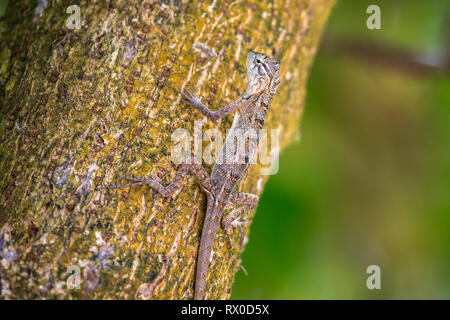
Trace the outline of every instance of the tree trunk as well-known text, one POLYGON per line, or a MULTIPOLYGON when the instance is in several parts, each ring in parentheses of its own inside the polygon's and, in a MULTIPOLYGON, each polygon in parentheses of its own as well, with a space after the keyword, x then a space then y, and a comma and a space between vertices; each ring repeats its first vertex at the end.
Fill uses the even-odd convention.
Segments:
MULTIPOLYGON (((0 286, 2 299, 78 299, 191 299, 193 295, 197 249, 205 211, 205 196, 192 176, 188 176, 179 192, 169 201, 157 196, 147 186, 106 190, 106 186, 120 182, 116 175, 152 176, 166 184, 171 181, 176 171, 171 161, 172 134, 177 127, 194 131, 194 120, 202 120, 203 129, 219 127, 223 133, 231 124, 232 118, 213 123, 180 101, 180 96, 172 89, 186 86, 201 96, 215 110, 236 99, 246 88, 246 55, 250 49, 265 53, 281 62, 280 86, 271 105, 265 127, 281 130, 280 149, 295 139, 304 101, 306 78, 323 28, 334 0, 309 0, 241 2, 213 0, 209 1, 84 1, 10 1, 1 26, 0 100, 1 104, 0 141, 0 286), (81 15, 81 29, 73 29, 67 24, 72 19, 66 8, 77 2, 81 15)), ((217 235, 206 290, 206 299, 229 299, 234 276, 239 267, 246 240, 235 229, 232 250, 222 230, 217 235)), ((260 176, 259 165, 254 165, 240 185, 240 190, 260 194, 267 176, 260 176)), ((253 212, 244 227, 247 236, 253 212)))

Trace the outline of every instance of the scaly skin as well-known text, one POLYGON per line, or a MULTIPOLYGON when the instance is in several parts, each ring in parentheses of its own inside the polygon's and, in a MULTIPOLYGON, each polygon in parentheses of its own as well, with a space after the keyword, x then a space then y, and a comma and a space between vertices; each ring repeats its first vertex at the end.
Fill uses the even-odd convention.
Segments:
POLYGON ((214 239, 221 221, 223 227, 227 234, 232 223, 250 209, 257 205, 259 199, 256 195, 234 191, 238 183, 245 175, 254 156, 259 139, 260 130, 263 126, 270 102, 279 84, 279 63, 263 54, 250 51, 247 58, 247 70, 248 86, 243 96, 218 111, 212 111, 197 98, 186 89, 182 92, 178 91, 184 98, 184 102, 194 107, 211 120, 215 121, 232 112, 236 112, 235 118, 222 148, 217 158, 210 177, 204 168, 199 164, 181 164, 173 181, 166 188, 152 178, 121 176, 122 178, 134 181, 134 183, 114 185, 108 188, 145 185, 149 186, 165 197, 170 197, 179 187, 184 178, 189 171, 193 173, 207 195, 207 211, 202 230, 197 261, 196 277, 194 299, 199 300, 204 298, 209 261, 213 247, 214 239), (224 208, 227 204, 243 205, 232 211, 227 217, 223 217, 224 208), (242 150, 237 146, 239 142, 243 143, 242 150))

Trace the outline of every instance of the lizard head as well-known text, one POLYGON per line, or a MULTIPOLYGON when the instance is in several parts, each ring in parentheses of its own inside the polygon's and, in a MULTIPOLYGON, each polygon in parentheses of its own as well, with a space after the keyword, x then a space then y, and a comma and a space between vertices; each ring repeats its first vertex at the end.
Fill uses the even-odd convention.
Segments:
POLYGON ((248 86, 246 91, 245 96, 249 97, 253 95, 257 94, 269 89, 272 95, 274 94, 279 82, 279 63, 275 60, 271 58, 264 54, 250 51, 247 58, 247 70, 248 86))

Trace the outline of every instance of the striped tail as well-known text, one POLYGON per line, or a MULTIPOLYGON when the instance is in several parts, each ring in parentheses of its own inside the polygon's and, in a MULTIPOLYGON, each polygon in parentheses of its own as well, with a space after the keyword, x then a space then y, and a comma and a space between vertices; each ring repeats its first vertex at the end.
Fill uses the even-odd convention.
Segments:
POLYGON ((202 300, 204 297, 204 291, 205 291, 207 275, 210 263, 210 257, 212 252, 215 236, 217 232, 224 209, 225 205, 219 202, 215 205, 214 201, 215 200, 208 196, 208 201, 207 210, 200 240, 200 243, 197 260, 196 279, 195 283, 194 300, 202 300))

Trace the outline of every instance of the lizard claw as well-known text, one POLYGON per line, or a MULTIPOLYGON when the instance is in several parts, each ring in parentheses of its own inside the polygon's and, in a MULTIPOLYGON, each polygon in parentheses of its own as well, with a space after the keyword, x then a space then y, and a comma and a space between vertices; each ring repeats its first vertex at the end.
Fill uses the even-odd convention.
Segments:
POLYGON ((195 94, 194 96, 190 91, 185 88, 184 87, 184 92, 186 92, 191 98, 195 98, 195 94))
POLYGON ((176 92, 182 95, 182 97, 188 100, 192 99, 193 96, 192 95, 187 89, 183 89, 183 91, 180 91, 176 89, 174 89, 176 92))
POLYGON ((185 96, 185 94, 177 89, 174 88, 174 92, 175 91, 183 96, 185 96))
POLYGON ((194 107, 198 107, 197 106, 202 104, 201 99, 198 98, 188 90, 187 89, 183 89, 183 92, 176 89, 174 89, 177 93, 181 94, 183 99, 181 101, 185 103, 194 107))
POLYGON ((227 227, 224 227, 224 230, 226 234, 230 248, 233 250, 234 248, 231 235, 230 230, 231 229, 228 225, 227 227))
POLYGON ((239 230, 240 236, 242 242, 245 236, 245 229, 244 227, 247 222, 247 219, 242 219, 244 220, 240 221, 237 219, 231 222, 232 223, 228 222, 222 223, 222 226, 227 236, 229 244, 231 249, 235 249, 234 248, 232 241, 231 232, 229 231, 234 228, 239 230))

